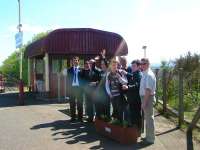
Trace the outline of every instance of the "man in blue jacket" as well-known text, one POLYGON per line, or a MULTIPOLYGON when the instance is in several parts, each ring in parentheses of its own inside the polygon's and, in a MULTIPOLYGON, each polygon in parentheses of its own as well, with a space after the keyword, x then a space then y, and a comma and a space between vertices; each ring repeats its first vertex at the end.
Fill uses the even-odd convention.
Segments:
POLYGON ((78 114, 78 121, 81 121, 82 123, 83 113, 83 99, 80 84, 81 84, 81 80, 80 75, 81 75, 81 71, 79 67, 79 57, 75 56, 74 58, 73 56, 73 65, 72 67, 68 69, 68 71, 69 79, 68 77, 70 88, 70 109, 71 117, 71 121, 75 121, 76 117, 76 108, 77 106, 78 114))

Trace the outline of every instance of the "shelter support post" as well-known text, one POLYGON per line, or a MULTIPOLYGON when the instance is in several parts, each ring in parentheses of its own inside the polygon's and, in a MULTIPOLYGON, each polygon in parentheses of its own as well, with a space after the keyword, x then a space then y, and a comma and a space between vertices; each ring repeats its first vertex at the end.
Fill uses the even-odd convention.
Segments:
POLYGON ((31 61, 29 57, 28 60, 28 87, 30 92, 31 90, 31 69, 30 71, 31 67, 31 61))
POLYGON ((45 63, 45 91, 48 92, 50 91, 49 82, 49 54, 47 53, 45 53, 44 61, 45 63))

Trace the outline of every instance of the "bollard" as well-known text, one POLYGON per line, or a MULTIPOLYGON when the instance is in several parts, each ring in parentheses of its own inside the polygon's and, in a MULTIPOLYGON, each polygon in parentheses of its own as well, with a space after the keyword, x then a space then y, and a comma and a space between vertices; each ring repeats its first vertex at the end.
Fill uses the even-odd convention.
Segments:
POLYGON ((24 85, 22 80, 20 78, 19 85, 19 105, 24 105, 24 85))

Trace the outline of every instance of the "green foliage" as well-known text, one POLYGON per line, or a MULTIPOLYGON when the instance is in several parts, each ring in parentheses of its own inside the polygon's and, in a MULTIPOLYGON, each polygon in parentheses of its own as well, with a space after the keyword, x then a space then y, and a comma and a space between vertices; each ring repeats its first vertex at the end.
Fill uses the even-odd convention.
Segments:
POLYGON ((46 31, 48 32, 42 32, 35 35, 34 36, 32 39, 31 43, 40 39, 48 35, 50 31, 46 31))
POLYGON ((129 122, 125 120, 123 120, 122 125, 124 127, 128 127, 129 126, 129 122))
MULTIPOLYGON (((8 83, 9 82, 15 83, 18 82, 19 78, 19 68, 20 58, 20 54, 21 50, 23 53, 25 49, 25 46, 18 50, 20 51, 16 51, 11 54, 7 59, 3 61, 3 65, 0 68, 0 70, 5 77, 8 83)), ((22 77, 25 84, 27 84, 27 59, 23 58, 23 75, 22 77)))
POLYGON ((190 112, 195 111, 195 110, 200 104, 200 55, 198 54, 192 54, 189 52, 184 56, 180 56, 180 58, 177 58, 174 62, 170 62, 162 61, 161 69, 160 70, 161 74, 158 80, 158 90, 157 92, 159 96, 159 98, 161 98, 163 94, 162 87, 162 71, 166 69, 166 73, 167 101, 168 99, 167 104, 174 109, 178 110, 179 98, 179 76, 182 71, 183 79, 183 84, 184 104, 184 111, 186 112, 190 112), (179 69, 182 68, 182 70, 179 69))
MULTIPOLYGON (((14 83, 18 82, 19 78, 19 72, 20 54, 21 50, 24 54, 25 48, 26 50, 27 45, 48 35, 49 31, 46 32, 43 32, 38 34, 33 37, 31 41, 27 42, 27 44, 23 45, 19 50, 12 53, 8 58, 4 60, 2 66, 0 66, 0 70, 5 77, 8 82, 12 82, 14 83)), ((23 57, 23 69, 22 74, 23 72, 22 78, 25 84, 27 84, 28 80, 28 61, 27 59, 23 57)))
POLYGON ((124 120, 122 122, 117 119, 112 119, 111 121, 110 119, 110 124, 111 124, 123 127, 131 127, 134 125, 131 125, 128 121, 124 120))
POLYGON ((157 93, 160 98, 162 98, 163 94, 162 83, 163 85, 163 76, 162 76, 164 71, 166 72, 166 76, 165 81, 166 79, 166 84, 167 90, 166 88, 167 97, 168 101, 170 99, 175 99, 175 94, 177 91, 175 87, 176 87, 178 82, 177 82, 176 78, 174 81, 173 62, 172 61, 166 62, 168 61, 162 61, 161 64, 160 71, 162 75, 161 76, 158 80, 158 87, 160 87, 162 88, 158 88, 158 89, 157 93))
POLYGON ((15 80, 19 78, 19 58, 17 57, 18 53, 16 51, 10 55, 6 60, 4 60, 3 64, 0 68, 1 71, 6 78, 9 78, 15 80))
POLYGON ((162 69, 164 69, 168 71, 173 69, 172 64, 174 62, 170 61, 168 62, 163 60, 162 62, 161 60, 161 64, 160 69, 164 70, 162 69))
POLYGON ((177 74, 179 70, 179 68, 183 68, 183 72, 185 73, 184 76, 186 77, 191 75, 187 73, 191 73, 200 72, 200 55, 198 54, 191 54, 191 52, 189 52, 184 56, 179 57, 181 58, 175 59, 177 60, 173 63, 175 64, 174 69, 177 74))
POLYGON ((106 122, 110 122, 111 120, 111 118, 105 115, 101 115, 101 119, 105 121, 106 122))
POLYGON ((193 111, 194 108, 200 104, 200 70, 200 55, 198 54, 191 54, 189 51, 184 57, 182 56, 178 59, 175 61, 175 65, 174 70, 177 75, 180 70, 178 69, 181 68, 182 68, 183 75, 184 81, 183 80, 184 84, 184 107, 186 111, 193 111))
POLYGON ((109 122, 112 123, 110 124, 117 125, 121 126, 122 125, 120 121, 117 119, 113 119, 109 122))

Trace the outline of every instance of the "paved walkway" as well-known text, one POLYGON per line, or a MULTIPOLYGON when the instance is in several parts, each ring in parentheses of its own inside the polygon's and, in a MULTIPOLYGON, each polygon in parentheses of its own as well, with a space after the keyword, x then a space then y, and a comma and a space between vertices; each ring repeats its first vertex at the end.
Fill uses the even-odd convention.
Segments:
MULTIPOLYGON (((157 114, 155 118, 156 118, 156 133, 157 135, 155 145, 145 146, 139 141, 139 143, 135 145, 122 145, 112 140, 100 135, 96 133, 94 126, 86 123, 75 123, 73 124, 69 122, 69 117, 65 114, 68 104, 48 104, 34 101, 30 102, 25 106, 16 106, 11 104, 12 99, 9 99, 9 105, 6 105, 5 98, 0 98, 0 150, 62 150, 66 149, 75 150, 99 149, 126 150, 142 149, 153 150, 182 150, 186 149, 186 142, 185 133, 177 129, 173 124, 163 117, 157 114)), ((194 148, 196 150, 200 149, 200 144, 195 143, 194 148)))

